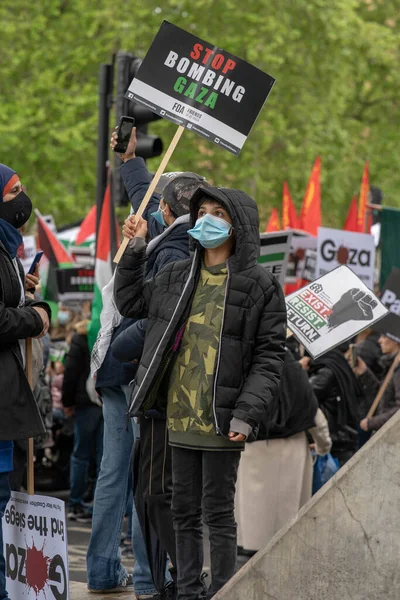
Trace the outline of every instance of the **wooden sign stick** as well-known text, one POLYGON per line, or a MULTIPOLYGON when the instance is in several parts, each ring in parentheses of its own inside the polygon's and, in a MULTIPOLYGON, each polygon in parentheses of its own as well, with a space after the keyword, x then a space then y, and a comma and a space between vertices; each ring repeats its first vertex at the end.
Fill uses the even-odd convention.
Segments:
POLYGON ((395 357, 391 366, 378 392, 376 397, 373 402, 369 410, 366 419, 370 418, 374 415, 379 404, 389 384, 393 377, 394 372, 399 364, 400 360, 400 352, 395 357))
MULTIPOLYGON (((34 495, 34 442, 33 438, 28 438, 28 449, 27 472, 27 491, 29 495, 34 495)), ((30 386, 33 392, 33 385, 32 362, 32 339, 28 338, 26 341, 25 370, 28 381, 30 386)))
MULTIPOLYGON (((144 198, 135 216, 141 217, 148 204, 150 199, 153 194, 160 179, 165 170, 168 163, 185 129, 183 126, 179 126, 162 160, 157 171, 154 176, 151 182, 144 198)), ((114 262, 118 264, 125 250, 129 240, 128 238, 124 237, 117 253, 114 258, 114 262)))

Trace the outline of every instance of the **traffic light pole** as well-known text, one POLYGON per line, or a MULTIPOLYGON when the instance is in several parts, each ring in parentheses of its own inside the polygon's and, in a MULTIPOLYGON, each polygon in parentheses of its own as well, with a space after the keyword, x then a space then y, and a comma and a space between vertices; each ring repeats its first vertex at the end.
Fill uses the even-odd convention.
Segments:
POLYGON ((108 157, 109 133, 109 116, 112 100, 113 78, 113 66, 110 64, 102 64, 100 69, 99 82, 99 111, 98 134, 97 157, 97 176, 96 199, 96 235, 98 231, 104 195, 107 183, 107 170, 106 165, 108 157))

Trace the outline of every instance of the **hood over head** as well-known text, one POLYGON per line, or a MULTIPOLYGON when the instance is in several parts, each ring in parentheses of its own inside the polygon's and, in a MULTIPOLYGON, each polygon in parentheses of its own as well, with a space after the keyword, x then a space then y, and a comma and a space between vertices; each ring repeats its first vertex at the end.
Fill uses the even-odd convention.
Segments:
POLYGON ((15 171, 9 167, 5 165, 0 163, 0 202, 3 202, 3 198, 10 190, 19 180, 19 178, 15 171))
MULTIPOLYGON (((221 203, 227 210, 232 220, 236 243, 234 253, 229 260, 229 264, 237 271, 241 271, 253 266, 257 263, 260 251, 259 215, 257 206, 255 201, 243 191, 227 188, 205 187, 201 186, 193 195, 190 202, 190 206, 191 228, 195 225, 200 204, 203 199, 208 197, 221 203)), ((193 244, 199 244, 194 239, 193 244)))

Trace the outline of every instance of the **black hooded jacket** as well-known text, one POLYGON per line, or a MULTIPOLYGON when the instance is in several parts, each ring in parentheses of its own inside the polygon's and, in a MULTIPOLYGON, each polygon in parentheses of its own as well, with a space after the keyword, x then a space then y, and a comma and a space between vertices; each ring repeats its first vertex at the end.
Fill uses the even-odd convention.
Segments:
POLYGON ((357 432, 359 405, 363 398, 363 391, 344 356, 337 350, 332 350, 311 363, 310 368, 310 382, 317 398, 321 409, 324 413, 328 422, 333 444, 332 449, 332 454, 348 451, 357 451, 357 432))
MULTIPOLYGON (((225 205, 232 219, 236 242, 235 252, 227 261, 228 275, 222 328, 215 369, 213 403, 216 434, 228 434, 232 416, 255 428, 263 420, 278 390, 285 351, 286 308, 282 291, 277 281, 257 261, 259 254, 259 219, 255 202, 242 191, 219 188, 200 189, 194 195, 191 202, 191 223, 196 221, 198 204, 202 197, 210 196, 225 205)), ((138 318, 149 317, 143 354, 132 393, 131 417, 140 413, 163 369, 164 358, 171 350, 178 332, 188 317, 201 266, 201 250, 196 241, 194 258, 170 264, 153 280, 145 282, 146 243, 141 237, 131 240, 117 268, 115 279, 115 298, 117 307, 123 316, 138 318)), ((160 387, 159 394, 168 392, 160 387)))
MULTIPOLYGON (((21 297, 21 285, 11 258, 4 246, 0 241, 0 399, 0 440, 19 440, 26 439, 45 433, 45 429, 37 406, 23 367, 23 360, 18 340, 38 336, 44 327, 39 313, 32 308, 36 306, 45 309, 51 319, 51 311, 47 304, 26 299, 25 305, 19 308, 19 304, 21 297)), ((21 280, 25 281, 25 277, 22 266, 16 258, 21 280)))

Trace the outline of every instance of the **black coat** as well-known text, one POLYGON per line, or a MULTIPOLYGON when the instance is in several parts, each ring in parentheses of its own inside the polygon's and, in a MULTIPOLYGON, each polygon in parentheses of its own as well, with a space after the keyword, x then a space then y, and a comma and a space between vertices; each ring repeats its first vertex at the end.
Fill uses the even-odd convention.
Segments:
POLYGON ((318 402, 309 381, 307 374, 302 368, 299 362, 294 357, 291 351, 287 349, 282 373, 278 400, 276 408, 273 412, 273 416, 270 422, 262 423, 257 439, 267 439, 286 438, 315 427, 315 418, 318 408, 318 402))
MULTIPOLYGON (((11 258, 4 246, 0 241, 0 399, 0 440, 21 440, 40 435, 46 432, 37 406, 24 371, 23 361, 18 340, 38 336, 43 328, 41 317, 33 307, 38 306, 45 309, 51 319, 51 311, 47 303, 26 300, 25 306, 18 308, 21 296, 21 285, 11 258)), ((21 279, 24 283, 25 277, 22 267, 18 261, 21 279)))
POLYGON ((332 440, 332 453, 335 457, 337 453, 357 450, 357 433, 359 406, 363 399, 363 392, 347 361, 339 351, 333 350, 311 363, 310 370, 310 382, 319 402, 319 406, 327 419, 332 440))
MULTIPOLYGON (((227 262, 228 274, 222 329, 216 364, 213 403, 216 433, 227 435, 232 417, 242 420, 254 429, 261 422, 278 391, 285 350, 286 313, 283 293, 277 281, 257 261, 259 254, 259 229, 258 212, 254 201, 241 191, 207 188, 207 193, 223 203, 231 214, 236 240, 235 252, 227 262)), ((138 238, 131 241, 117 268, 115 280, 116 305, 123 316, 141 318, 148 317, 145 344, 132 395, 131 415, 139 414, 163 367, 163 359, 173 346, 178 331, 188 318, 201 267, 201 251, 197 246, 192 260, 180 261, 167 266, 155 279, 146 282, 144 278, 146 255, 144 239, 138 238)), ((193 196, 191 222, 197 218, 197 203, 204 193, 200 190, 193 196)), ((160 388, 159 393, 167 392, 160 388)))
POLYGON ((70 346, 66 361, 62 390, 62 402, 65 407, 79 407, 93 405, 86 390, 86 383, 90 373, 90 356, 87 335, 80 333, 74 333, 70 346))

